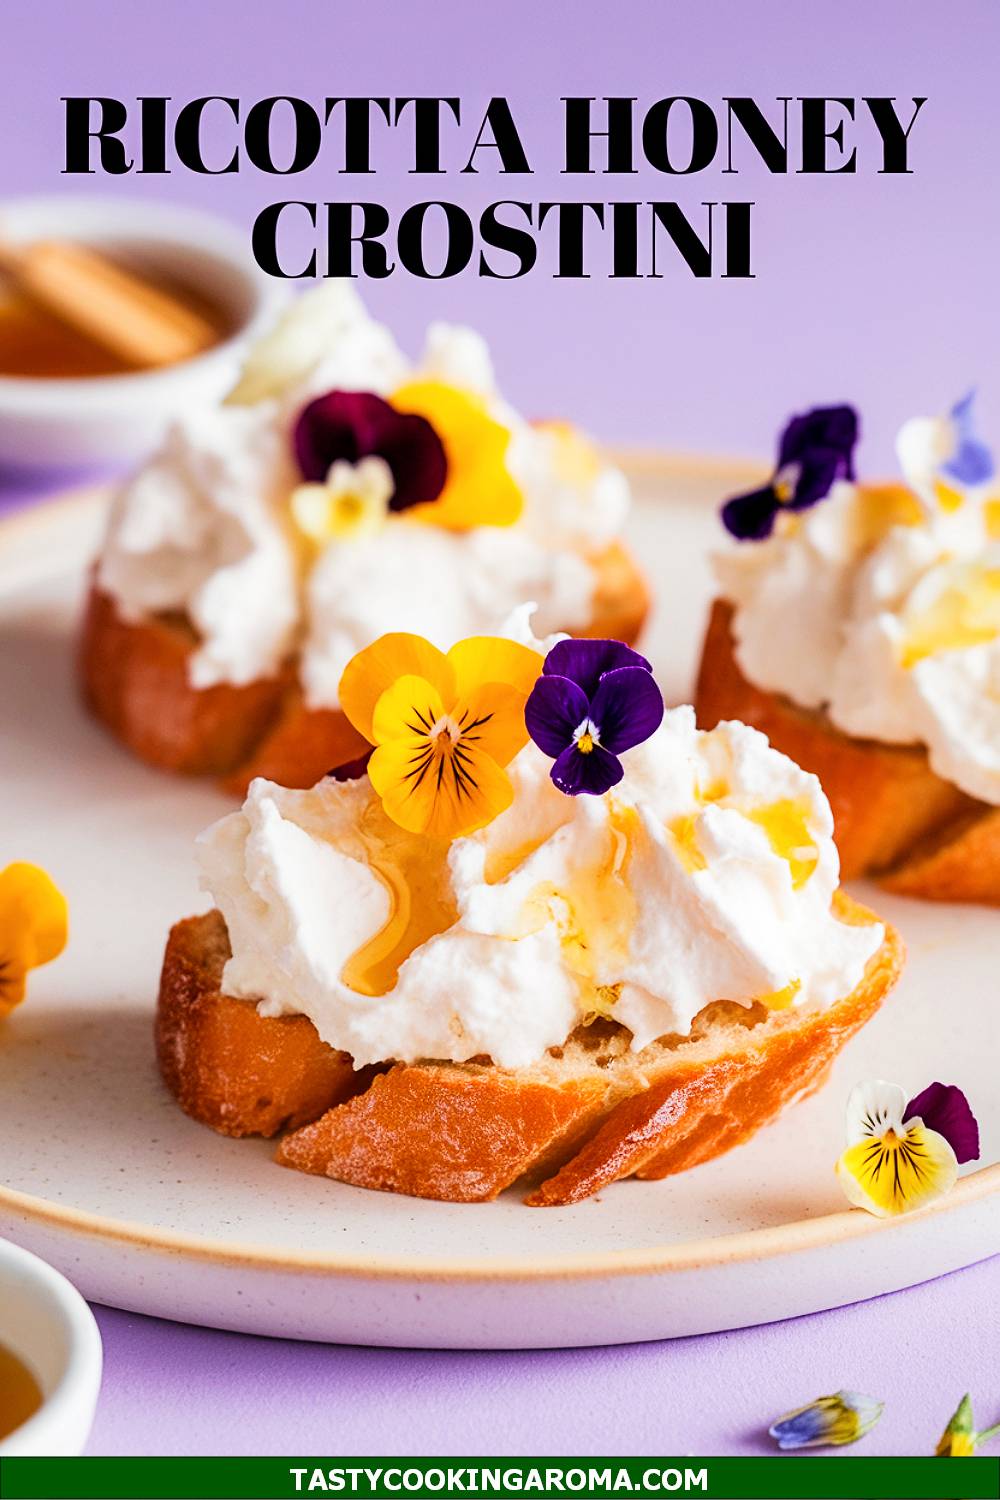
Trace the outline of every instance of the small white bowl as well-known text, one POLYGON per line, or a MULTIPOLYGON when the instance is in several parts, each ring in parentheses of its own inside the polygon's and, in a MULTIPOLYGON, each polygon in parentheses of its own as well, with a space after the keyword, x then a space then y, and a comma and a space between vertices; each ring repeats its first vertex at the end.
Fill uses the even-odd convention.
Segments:
POLYGON ((73 1456, 82 1453, 92 1425, 101 1380, 102 1349, 99 1331, 87 1303, 65 1278, 39 1258, 6 1241, 0 1239, 0 1342, 29 1368, 41 1388, 44 1400, 36 1414, 0 1441, 0 1458, 18 1456, 73 1456))
POLYGON ((223 308, 233 333, 199 357, 159 370, 90 378, 37 378, 0 376, 0 463, 36 469, 101 464, 135 458, 152 449, 170 418, 198 404, 217 400, 236 376, 243 345, 269 323, 286 294, 284 286, 258 270, 249 249, 249 231, 195 210, 138 200, 64 196, 0 200, 0 233, 14 243, 54 237, 119 253, 130 268, 173 275, 223 308))

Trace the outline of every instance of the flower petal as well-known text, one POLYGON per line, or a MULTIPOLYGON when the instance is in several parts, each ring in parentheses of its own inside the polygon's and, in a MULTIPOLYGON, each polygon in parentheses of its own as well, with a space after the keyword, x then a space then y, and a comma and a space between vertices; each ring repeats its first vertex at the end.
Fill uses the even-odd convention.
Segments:
POLYGON ((432 509, 415 511, 414 519, 459 530, 487 525, 506 526, 518 520, 523 508, 523 497, 508 468, 506 458, 512 435, 511 430, 493 418, 481 398, 437 380, 417 380, 394 392, 391 404, 401 412, 418 414, 432 426, 443 446, 447 465, 447 479, 432 509))
POLYGON ((959 1164, 978 1159, 980 1154, 979 1128, 965 1094, 956 1086, 933 1082, 905 1106, 904 1119, 909 1124, 914 1117, 919 1118, 927 1129, 937 1132, 949 1142, 959 1164))
POLYGON ((879 1217, 890 1217, 921 1207, 950 1190, 956 1181, 958 1166, 953 1149, 942 1136, 916 1123, 910 1125, 902 1136, 891 1130, 882 1136, 860 1141, 848 1147, 837 1163, 836 1172, 849 1202, 879 1217))
POLYGON ((383 636, 353 657, 346 667, 340 681, 338 693, 341 708, 351 723, 366 740, 372 741, 372 722, 375 706, 382 694, 401 676, 412 675, 426 679, 439 693, 446 709, 454 703, 456 694, 455 673, 446 656, 422 637, 407 633, 390 633, 383 636))
POLYGON ((639 667, 651 673, 651 664, 641 654, 617 640, 585 639, 566 639, 558 642, 547 653, 543 669, 544 674, 569 678, 581 688, 589 700, 593 698, 602 676, 609 671, 625 667, 639 667))
POLYGON ((485 753, 499 766, 506 766, 528 741, 528 731, 525 718, 525 695, 519 688, 503 682, 489 681, 477 686, 464 702, 460 697, 453 714, 462 733, 460 744, 464 747, 472 746, 485 753))
POLYGON ((32 864, 19 862, 8 865, 0 874, 0 1016, 5 1015, 24 999, 25 977, 29 970, 54 960, 65 949, 68 933, 68 910, 65 898, 45 871, 32 864))
POLYGON ((788 509, 794 511, 810 508, 828 495, 841 470, 841 456, 832 450, 825 449, 812 451, 801 460, 799 475, 788 509))
POLYGON ((975 426, 974 411, 975 391, 971 390, 953 407, 950 415, 956 439, 955 451, 942 466, 942 471, 963 485, 972 486, 988 482, 995 474, 995 464, 991 448, 977 436, 975 426))
POLYGON ((884 1403, 855 1392, 841 1391, 833 1395, 825 1396, 778 1419, 768 1430, 783 1451, 791 1451, 808 1447, 852 1444, 872 1429, 880 1418, 884 1403))
POLYGON ((772 483, 760 489, 731 498, 722 507, 721 518, 726 529, 738 540, 762 540, 770 536, 780 505, 772 483))
POLYGON ((853 453, 859 437, 859 423, 857 411, 847 403, 833 406, 815 408, 805 413, 793 416, 786 425, 779 440, 778 469, 790 464, 805 462, 810 454, 820 450, 828 450, 836 456, 838 469, 841 477, 854 479, 853 453))
POLYGON ((938 1443, 935 1451, 937 1456, 946 1456, 953 1457, 974 1455, 977 1446, 973 1412, 970 1395, 966 1393, 956 1409, 938 1443))
POLYGON ((459 748, 459 755, 445 750, 427 758, 427 739, 396 740, 376 748, 369 763, 369 776, 388 817, 409 832, 445 839, 464 836, 489 823, 512 803, 513 791, 507 774, 475 746, 459 748))
POLYGON ((601 746, 615 755, 646 741, 660 725, 664 712, 662 695, 650 672, 641 668, 631 666, 614 669, 603 676, 591 701, 590 717, 597 726, 601 746))
POLYGON ((539 653, 517 642, 501 637, 476 636, 460 641, 448 651, 447 658, 455 673, 457 697, 464 701, 478 686, 488 683, 505 683, 517 688, 526 698, 543 668, 543 659, 539 653))
POLYGON ((400 677, 381 694, 375 706, 372 722, 372 737, 376 746, 398 740, 423 739, 429 743, 431 732, 445 711, 440 692, 422 676, 408 674, 400 677))
POLYGON ((527 729, 534 743, 547 755, 556 760, 573 743, 573 733, 589 714, 589 701, 585 692, 574 681, 562 676, 543 675, 537 680, 525 705, 524 714, 527 729))
POLYGON ((855 1086, 849 1095, 846 1108, 846 1137, 848 1145, 881 1136, 889 1129, 902 1136, 906 1118, 905 1093, 899 1086, 880 1080, 869 1080, 855 1086))
POLYGON ((601 795, 622 779, 624 772, 620 762, 615 756, 596 743, 588 753, 581 752, 576 744, 572 744, 556 758, 551 774, 551 779, 560 791, 573 796, 581 794, 601 795))

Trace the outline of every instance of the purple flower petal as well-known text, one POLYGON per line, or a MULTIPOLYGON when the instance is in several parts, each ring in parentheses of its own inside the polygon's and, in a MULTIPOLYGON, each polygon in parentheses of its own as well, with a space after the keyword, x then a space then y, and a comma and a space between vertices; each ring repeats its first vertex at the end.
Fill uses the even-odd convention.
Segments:
POLYGON ((637 667, 651 673, 651 665, 644 657, 618 640, 568 639, 559 642, 547 653, 542 673, 571 679, 582 689, 588 699, 592 699, 602 676, 609 671, 625 667, 637 667))
POLYGON ((827 450, 837 455, 839 472, 836 477, 854 478, 853 453, 859 437, 859 424, 856 410, 847 404, 817 408, 806 413, 792 417, 782 433, 779 444, 778 470, 789 464, 806 462, 809 454, 818 450, 827 450))
POLYGON ((974 412, 975 391, 973 389, 952 408, 951 416, 958 438, 955 454, 942 466, 942 471, 963 485, 974 485, 988 482, 996 471, 992 450, 978 436, 975 429, 974 412))
POLYGON ((431 424, 422 416, 399 412, 375 393, 332 391, 310 402, 298 416, 293 435, 294 451, 303 476, 309 481, 322 482, 334 461, 343 460, 353 464, 366 456, 382 457, 392 471, 395 489, 388 505, 397 512, 438 498, 447 479, 447 459, 440 439, 431 424))
POLYGON ((933 1082, 908 1103, 904 1112, 904 1122, 918 1115, 927 1128, 935 1131, 949 1142, 959 1163, 978 1159, 980 1154, 979 1128, 965 1094, 956 1086, 933 1082))
POLYGON ((597 744, 587 753, 580 751, 575 744, 571 744, 557 757, 551 773, 551 778, 560 791, 573 796, 581 794, 601 795, 622 779, 624 772, 618 758, 597 744))
POLYGON ((544 753, 555 759, 573 744, 573 733, 589 714, 589 702, 587 696, 575 682, 563 676, 543 676, 538 678, 525 705, 525 722, 531 738, 544 753))
POLYGON ((773 485, 769 484, 761 489, 735 497, 726 502, 722 508, 721 517, 726 529, 739 541, 763 540, 771 534, 780 505, 773 485))
POLYGON ((597 728, 601 746, 613 754, 619 754, 648 739, 658 727, 665 713, 662 695, 650 672, 633 666, 614 669, 603 676, 591 701, 590 716, 597 728))

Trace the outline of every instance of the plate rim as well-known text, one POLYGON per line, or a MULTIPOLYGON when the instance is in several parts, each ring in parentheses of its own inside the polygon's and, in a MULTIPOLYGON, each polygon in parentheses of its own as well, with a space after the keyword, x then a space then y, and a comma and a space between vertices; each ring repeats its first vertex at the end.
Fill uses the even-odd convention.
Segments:
MULTIPOLYGON (((860 1209, 847 1209, 771 1226, 672 1245, 525 1259, 498 1256, 422 1258, 415 1256, 370 1256, 274 1249, 258 1242, 234 1243, 93 1213, 0 1185, 0 1210, 41 1225, 149 1252, 263 1271, 310 1274, 322 1273, 365 1280, 490 1281, 544 1282, 559 1279, 594 1279, 618 1276, 650 1276, 693 1271, 827 1248, 845 1242, 902 1232, 910 1225, 948 1216, 1000 1193, 999 1161, 962 1177, 948 1195, 920 1210, 890 1218, 877 1218, 860 1209)), ((760 462, 736 457, 677 453, 651 448, 611 449, 611 457, 636 478, 718 477, 725 483, 761 470, 760 462)), ((0 560, 12 544, 29 539, 69 513, 105 506, 114 490, 113 481, 92 482, 32 501, 0 517, 0 560)))

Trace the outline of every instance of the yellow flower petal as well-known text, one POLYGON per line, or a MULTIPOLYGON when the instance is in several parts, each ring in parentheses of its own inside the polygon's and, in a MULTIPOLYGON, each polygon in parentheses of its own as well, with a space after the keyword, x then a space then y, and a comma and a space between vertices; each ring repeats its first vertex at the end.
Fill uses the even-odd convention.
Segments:
POLYGON ((437 500, 407 510, 408 518, 461 531, 483 525, 503 526, 515 523, 523 510, 523 496, 507 468, 506 457, 511 438, 511 431, 493 418, 481 400, 469 393, 435 380, 414 381, 397 390, 389 401, 399 411, 421 415, 431 423, 443 444, 449 468, 445 486, 437 500))
POLYGON ((45 871, 28 863, 13 863, 0 872, 0 1015, 6 1014, 24 999, 27 971, 56 959, 64 949, 68 933, 68 914, 66 900, 45 871))
POLYGON ((915 1122, 901 1135, 891 1128, 881 1135, 856 1142, 844 1152, 837 1164, 836 1171, 846 1196, 853 1204, 881 1217, 888 1217, 918 1208, 949 1191, 957 1180, 958 1164, 952 1147, 942 1136, 915 1122))
POLYGON ((448 651, 447 657, 455 672, 457 697, 465 701, 478 685, 489 683, 506 683, 518 689, 527 697, 542 671, 544 659, 539 653, 516 642, 500 637, 480 637, 469 637, 459 642, 448 651))
POLYGON ((407 831, 448 840, 465 835, 489 823, 511 803, 513 794, 508 777, 493 761, 474 746, 459 747, 456 755, 446 735, 433 747, 424 736, 405 739, 397 739, 376 748, 367 767, 371 782, 382 801, 387 816, 407 831))
POLYGON ((506 766, 527 742, 528 734, 524 716, 526 696, 522 690, 504 683, 488 682, 475 689, 464 701, 460 699, 455 711, 455 719, 461 731, 461 744, 470 746, 488 756, 500 767, 506 766))
POLYGON ((412 675, 425 679, 438 691, 446 708, 454 704, 456 693, 455 673, 446 656, 422 637, 406 633, 385 634, 350 660, 339 683, 340 705, 347 718, 363 737, 373 743, 373 715, 378 698, 402 676, 412 675))
POLYGON ((446 712, 441 696, 437 689, 423 677, 410 674, 401 677, 381 695, 375 707, 372 724, 372 735, 375 744, 382 745, 395 740, 410 740, 415 737, 428 740, 435 725, 446 712))
POLYGON ((326 485, 318 483, 307 483, 299 486, 292 492, 290 506, 293 519, 298 529, 317 543, 324 543, 331 535, 330 523, 331 497, 326 485))

